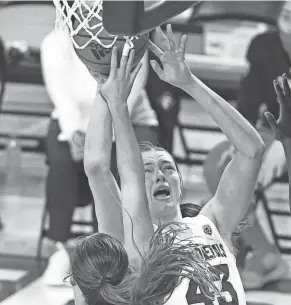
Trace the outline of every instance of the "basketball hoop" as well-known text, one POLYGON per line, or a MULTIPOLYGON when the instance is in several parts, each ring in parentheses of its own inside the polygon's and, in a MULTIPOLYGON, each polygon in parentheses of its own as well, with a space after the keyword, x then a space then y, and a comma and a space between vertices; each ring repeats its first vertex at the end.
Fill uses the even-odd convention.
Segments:
MULTIPOLYGON (((96 42, 105 48, 111 48, 115 43, 118 37, 117 35, 110 35, 111 38, 108 44, 104 43, 98 36, 104 30, 102 14, 103 8, 103 0, 87 1, 89 0, 77 0, 73 1, 61 0, 53 0, 56 10, 56 15, 55 28, 60 29, 64 32, 69 31, 70 38, 76 49, 84 49, 93 42, 96 42), (87 37, 86 41, 81 44, 75 39, 76 35, 82 35, 87 37)), ((138 39, 138 37, 123 36, 127 42, 128 48, 129 49, 133 48, 133 39, 138 39)))

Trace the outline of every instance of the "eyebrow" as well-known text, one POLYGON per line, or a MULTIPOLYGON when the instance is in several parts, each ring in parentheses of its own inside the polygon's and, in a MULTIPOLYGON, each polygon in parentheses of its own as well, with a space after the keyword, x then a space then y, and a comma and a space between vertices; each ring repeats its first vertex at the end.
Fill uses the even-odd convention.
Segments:
MULTIPOLYGON (((162 166, 163 165, 168 165, 166 164, 171 165, 175 165, 173 163, 167 160, 165 160, 161 161, 162 166)), ((148 163, 144 163, 144 167, 145 166, 153 165, 153 162, 146 162, 148 163)))
POLYGON ((161 161, 162 166, 163 165, 166 164, 173 165, 172 162, 165 160, 161 161))

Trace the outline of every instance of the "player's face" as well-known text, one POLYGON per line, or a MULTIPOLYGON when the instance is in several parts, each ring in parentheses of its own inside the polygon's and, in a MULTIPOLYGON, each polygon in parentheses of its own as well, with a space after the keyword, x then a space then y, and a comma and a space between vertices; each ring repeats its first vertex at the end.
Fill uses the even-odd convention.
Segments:
POLYGON ((153 218, 159 218, 163 219, 165 213, 170 213, 171 208, 175 208, 179 203, 181 192, 180 178, 175 164, 170 154, 165 151, 158 151, 150 150, 142 153, 143 163, 144 163, 146 191, 151 213, 153 218))

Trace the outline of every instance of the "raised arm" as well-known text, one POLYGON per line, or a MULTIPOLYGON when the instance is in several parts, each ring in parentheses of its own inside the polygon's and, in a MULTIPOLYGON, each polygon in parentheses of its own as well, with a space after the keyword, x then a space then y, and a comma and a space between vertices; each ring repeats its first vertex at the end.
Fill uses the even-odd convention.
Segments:
POLYGON ((130 119, 126 101, 126 97, 132 88, 132 84, 141 65, 139 65, 130 76, 131 67, 134 56, 134 51, 131 51, 129 57, 124 55, 122 57, 119 70, 117 67, 117 49, 113 48, 112 54, 111 71, 107 82, 102 86, 101 91, 107 102, 111 113, 115 133, 117 150, 117 162, 121 183, 121 194, 123 207, 125 239, 125 243, 128 254, 132 263, 134 262, 135 267, 139 268, 142 259, 134 244, 135 243, 142 254, 145 250, 153 234, 153 228, 146 195, 144 171, 142 160, 139 148, 130 119))
POLYGON ((108 107, 106 103, 98 92, 97 92, 86 135, 84 155, 84 166, 85 170, 93 196, 95 205, 95 209, 98 222, 99 232, 106 233, 116 238, 124 244, 124 239, 122 213, 120 203, 121 203, 121 199, 119 190, 115 180, 110 170, 110 162, 112 142, 112 122, 108 107))
POLYGON ((158 33, 163 43, 164 52, 151 42, 150 48, 158 57, 161 61, 163 66, 163 71, 156 62, 151 62, 154 69, 161 79, 174 85, 182 89, 194 98, 212 117, 233 145, 237 152, 232 160, 226 168, 223 174, 215 196, 200 212, 215 222, 222 236, 229 238, 243 217, 249 205, 252 195, 261 163, 264 150, 264 144, 261 138, 254 128, 230 105, 223 99, 204 84, 195 76, 190 71, 185 61, 185 51, 186 35, 182 36, 179 48, 177 46, 170 27, 168 25, 166 37, 159 28, 158 33))
POLYGON ((266 112, 265 115, 272 129, 274 136, 276 140, 281 142, 283 146, 286 158, 288 171, 289 181, 289 199, 290 211, 291 209, 291 178, 290 180, 291 174, 291 93, 286 74, 283 74, 283 88, 281 88, 279 80, 274 80, 274 86, 279 104, 280 108, 279 117, 277 122, 274 117, 270 112, 266 112))

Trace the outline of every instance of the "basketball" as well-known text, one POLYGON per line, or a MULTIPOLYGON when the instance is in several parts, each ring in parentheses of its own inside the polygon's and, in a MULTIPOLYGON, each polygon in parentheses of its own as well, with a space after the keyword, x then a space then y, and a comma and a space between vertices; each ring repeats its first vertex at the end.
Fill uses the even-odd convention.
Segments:
MULTIPOLYGON (((107 48, 97 42, 97 41, 93 40, 83 49, 79 49, 75 47, 75 51, 80 59, 92 73, 96 72, 104 76, 108 76, 110 72, 111 56, 113 45, 111 48, 107 48)), ((135 56, 133 63, 133 68, 140 62, 146 52, 149 38, 149 34, 143 34, 132 40, 133 44, 134 44, 135 56)), ((86 31, 83 26, 74 37, 74 39, 79 46, 86 44, 91 37, 86 31)), ((111 35, 103 28, 103 29, 98 35, 99 40, 105 45, 110 45, 113 41, 115 37, 111 35)), ((118 37, 114 45, 118 47, 118 61, 120 61, 124 45, 126 43, 126 39, 123 37, 118 37)), ((97 18, 93 18, 90 20, 90 24, 93 25, 95 20, 97 25, 101 22, 97 18)), ((73 24, 73 29, 76 29, 80 24, 78 20, 75 20, 73 24)), ((96 28, 90 31, 95 35, 100 31, 100 27, 96 27, 96 28)), ((86 17, 86 13, 84 13, 84 17, 86 17)))

